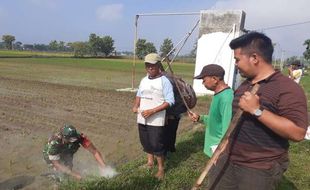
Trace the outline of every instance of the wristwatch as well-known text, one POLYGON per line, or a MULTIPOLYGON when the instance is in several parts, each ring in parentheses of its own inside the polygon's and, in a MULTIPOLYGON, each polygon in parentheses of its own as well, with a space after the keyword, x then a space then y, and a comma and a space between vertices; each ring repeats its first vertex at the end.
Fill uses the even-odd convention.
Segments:
POLYGON ((258 108, 254 111, 253 115, 258 118, 259 117, 262 115, 263 109, 262 108, 258 108))

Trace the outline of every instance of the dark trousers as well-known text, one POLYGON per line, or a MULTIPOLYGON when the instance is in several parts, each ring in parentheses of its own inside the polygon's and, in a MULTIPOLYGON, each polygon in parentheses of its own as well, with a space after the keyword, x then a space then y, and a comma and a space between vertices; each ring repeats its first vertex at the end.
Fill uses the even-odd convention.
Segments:
POLYGON ((164 126, 152 126, 140 124, 138 124, 140 141, 143 148, 144 152, 158 156, 165 156, 166 154, 166 150, 164 144, 164 126))
MULTIPOLYGON (((234 164, 228 161, 228 163, 220 174, 220 178, 217 179, 213 186, 208 188, 215 190, 275 190, 288 166, 288 162, 279 163, 275 161, 274 166, 270 169, 259 169, 251 168, 234 164)), ((211 172, 209 178, 209 182, 214 180, 214 174, 219 172, 211 172)))
POLYGON ((175 146, 176 138, 177 131, 180 119, 179 117, 169 117, 168 115, 167 124, 165 126, 165 142, 166 150, 171 152, 175 152, 176 150, 175 146))

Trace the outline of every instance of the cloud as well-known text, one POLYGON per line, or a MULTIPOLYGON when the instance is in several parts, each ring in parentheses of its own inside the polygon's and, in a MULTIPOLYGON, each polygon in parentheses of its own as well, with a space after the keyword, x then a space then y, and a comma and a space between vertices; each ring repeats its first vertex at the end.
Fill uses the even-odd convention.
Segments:
POLYGON ((267 28, 277 26, 287 25, 309 21, 310 21, 310 16, 308 8, 310 7, 310 0, 272 0, 274 1, 266 0, 259 0, 261 1, 253 0, 221 0, 216 2, 212 9, 235 9, 244 10, 246 14, 245 25, 245 29, 263 31, 286 52, 286 56, 291 56, 288 54, 297 54, 301 55, 305 49, 302 44, 305 40, 310 38, 309 32, 310 28, 310 23, 302 25, 296 25, 288 27, 282 27, 274 29, 264 30, 260 30, 267 28))
POLYGON ((123 4, 109 4, 111 5, 106 5, 99 7, 96 11, 97 18, 100 20, 107 21, 112 21, 117 20, 122 18, 123 8, 124 7, 123 4))
POLYGON ((246 11, 246 16, 247 24, 251 27, 265 27, 301 22, 306 20, 310 20, 310 16, 307 9, 310 5, 310 0, 297 0, 293 1, 289 0, 272 0, 274 1, 266 0, 259 0, 261 1, 253 0, 246 0, 248 1, 240 0, 220 0, 215 4, 213 8, 220 9, 240 9, 246 11))

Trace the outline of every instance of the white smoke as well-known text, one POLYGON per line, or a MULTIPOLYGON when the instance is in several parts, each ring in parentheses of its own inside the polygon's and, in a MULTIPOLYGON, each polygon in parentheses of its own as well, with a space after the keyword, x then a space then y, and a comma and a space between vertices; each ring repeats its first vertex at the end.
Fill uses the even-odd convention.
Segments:
POLYGON ((120 173, 116 171, 115 168, 114 168, 111 166, 108 165, 106 166, 102 169, 100 170, 100 174, 101 176, 106 178, 109 179, 114 177, 120 173))

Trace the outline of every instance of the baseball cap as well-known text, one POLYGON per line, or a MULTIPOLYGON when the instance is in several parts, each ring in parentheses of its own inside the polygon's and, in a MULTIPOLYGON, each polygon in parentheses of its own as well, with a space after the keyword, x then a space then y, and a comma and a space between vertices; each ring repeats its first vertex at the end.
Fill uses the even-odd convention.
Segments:
POLYGON ((199 75, 194 77, 194 79, 202 79, 206 76, 215 76, 223 78, 225 74, 225 70, 220 66, 216 64, 211 64, 204 66, 200 74, 199 75))
POLYGON ((156 64, 156 63, 161 61, 161 57, 156 53, 151 53, 147 55, 146 54, 144 62, 146 63, 155 64, 156 64))

